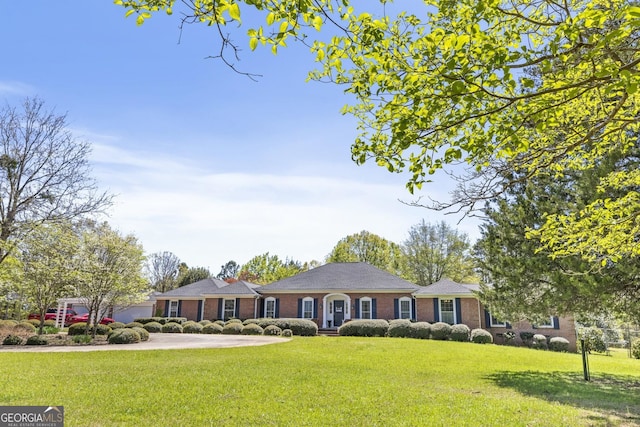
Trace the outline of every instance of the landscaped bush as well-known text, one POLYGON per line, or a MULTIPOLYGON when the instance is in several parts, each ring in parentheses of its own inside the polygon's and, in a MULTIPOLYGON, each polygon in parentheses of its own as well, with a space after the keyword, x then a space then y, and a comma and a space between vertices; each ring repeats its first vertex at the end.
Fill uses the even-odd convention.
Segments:
MULTIPOLYGON (((144 325, 144 324, 139 322, 133 321, 134 322, 127 323, 125 326, 125 327, 130 328, 138 327, 142 328, 144 325)), ((113 326, 112 329, 114 329, 113 326)))
POLYGON ((552 337, 549 341, 549 350, 560 352, 567 352, 569 347, 569 341, 566 339, 562 337, 552 337))
POLYGON ((632 357, 636 359, 640 359, 640 338, 634 340, 631 345, 631 351, 632 357))
POLYGON ((488 343, 492 343, 493 342, 493 338, 490 332, 487 331, 483 329, 477 328, 479 329, 473 329, 471 332, 470 338, 471 342, 482 344, 488 343))
MULTIPOLYGON (((114 323, 110 323, 109 326, 112 330, 124 328, 129 326, 121 322, 112 322, 114 323)), ((138 322, 134 322, 140 325, 142 325, 142 324, 138 322)))
POLYGON ((150 322, 143 325, 143 328, 147 331, 151 333, 157 333, 162 332, 163 325, 158 322, 153 321, 155 322, 150 322))
POLYGON ((315 322, 307 319, 276 319, 276 325, 282 329, 291 329, 294 335, 299 336, 316 336, 317 334, 318 328, 315 322))
POLYGON ((43 336, 37 335, 33 335, 28 338, 26 342, 26 345, 47 345, 48 343, 47 339, 43 336))
POLYGON ((20 322, 11 319, 8 319, 4 320, 0 320, 0 326, 5 326, 12 327, 18 324, 20 322))
POLYGON ((54 326, 44 326, 43 329, 43 333, 46 334, 57 334, 60 330, 54 326))
POLYGON ((273 324, 266 326, 263 330, 263 335, 268 336, 279 336, 283 333, 282 332, 281 328, 280 328, 274 324, 273 324))
POLYGON ((282 336, 285 337, 289 338, 293 336, 293 331, 289 329, 286 329, 282 330, 282 336))
POLYGON ((162 319, 159 317, 147 317, 143 318, 138 318, 134 319, 134 322, 142 323, 143 325, 148 323, 155 322, 160 323, 159 319, 162 319))
POLYGON ((258 319, 258 325, 260 325, 263 329, 271 325, 276 325, 276 319, 272 318, 260 318, 262 319, 258 319))
POLYGON ((222 327, 224 327, 225 323, 223 320, 215 320, 213 323, 220 325, 222 327))
POLYGON ((75 335, 82 335, 86 334, 87 330, 86 332, 87 324, 84 322, 81 322, 73 324, 68 328, 68 335, 72 336, 75 335))
POLYGON ((357 320, 352 320, 343 324, 338 330, 339 335, 344 336, 384 337, 387 333, 389 329, 389 324, 386 320, 378 319, 364 320, 366 319, 355 319, 357 320))
POLYGON ((91 343, 92 339, 93 338, 89 335, 75 335, 72 337, 72 341, 77 344, 87 344, 91 343))
POLYGON ((262 335, 264 331, 262 327, 255 323, 250 323, 243 326, 241 333, 243 335, 262 335))
POLYGON ((447 340, 450 338, 451 330, 451 325, 443 322, 437 322, 431 325, 431 338, 435 340, 447 340))
POLYGON ((17 335, 9 335, 3 339, 3 345, 21 345, 23 342, 23 338, 17 335))
POLYGON ((242 320, 241 320, 237 318, 231 318, 225 322, 225 325, 231 323, 238 323, 242 324, 242 320))
POLYGON ((410 324, 410 335, 412 338, 423 339, 429 339, 431 331, 431 324, 427 322, 416 322, 410 324))
POLYGON ((185 333, 201 333, 204 326, 200 324, 193 321, 188 321, 190 322, 186 322, 182 325, 184 334, 185 333))
POLYGON ((545 335, 539 334, 535 334, 532 339, 532 348, 539 349, 547 349, 547 338, 545 335))
POLYGON ((213 323, 209 320, 205 319, 198 322, 198 323, 202 325, 203 327, 211 323, 213 323))
POLYGON ((522 342, 525 346, 531 347, 534 334, 533 332, 525 331, 521 331, 519 334, 520 338, 522 342))
POLYGON ((40 323, 40 320, 38 319, 28 319, 27 322, 31 324, 35 327, 39 327, 40 323))
POLYGON ((17 332, 20 332, 35 333, 36 329, 36 327, 31 323, 27 321, 23 321, 25 322, 20 322, 14 326, 13 325, 13 330, 17 332))
POLYGON ((236 335, 241 334, 243 327, 244 327, 241 322, 231 322, 226 324, 223 328, 222 333, 225 334, 236 335))
POLYGON ((453 341, 462 342, 468 342, 470 335, 470 329, 467 325, 463 324, 456 324, 451 327, 450 339, 453 341))
POLYGON ((586 352, 591 353, 592 351, 602 353, 606 351, 606 347, 605 343, 603 339, 603 333, 600 328, 592 327, 584 328, 578 330, 578 340, 581 344, 581 340, 584 339, 584 346, 586 352))
POLYGON ((56 324, 55 320, 50 319, 46 319, 44 322, 43 326, 47 327, 55 327, 56 325, 56 324))
POLYGON ((172 322, 171 322, 164 324, 162 327, 162 332, 165 333, 182 333, 183 331, 182 325, 178 323, 172 322))
POLYGON ((134 327, 130 329, 138 333, 141 341, 148 341, 150 337, 150 336, 149 332, 145 329, 141 327, 134 327))
POLYGON ((216 323, 212 323, 205 325, 203 328, 202 333, 209 334, 221 334, 223 330, 223 326, 220 325, 216 323))
POLYGON ((245 319, 242 323, 244 324, 242 325, 254 324, 258 324, 259 322, 259 320, 258 319, 251 318, 249 319, 245 319))
POLYGON ((189 320, 184 317, 146 317, 144 318, 138 318, 134 319, 134 322, 142 323, 143 325, 152 322, 157 322, 163 325, 172 322, 176 323, 181 324, 189 320))
MULTIPOLYGON (((112 330, 112 328, 108 325, 98 324, 96 328, 96 335, 108 335, 112 330)), ((91 331, 91 326, 90 329, 91 331)))
POLYGON ((387 335, 390 337, 401 337, 403 338, 410 337, 411 333, 411 322, 407 319, 396 319, 389 321, 389 323, 387 335))
POLYGON ((128 344, 140 342, 141 338, 139 334, 135 330, 128 328, 122 328, 124 329, 119 329, 115 331, 109 336, 108 340, 109 344, 128 344))

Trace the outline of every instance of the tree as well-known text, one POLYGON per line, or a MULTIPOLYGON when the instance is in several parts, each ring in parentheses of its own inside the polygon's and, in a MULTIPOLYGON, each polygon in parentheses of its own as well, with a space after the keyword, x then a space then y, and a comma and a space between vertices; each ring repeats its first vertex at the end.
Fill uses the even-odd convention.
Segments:
MULTIPOLYGON (((222 27, 228 24, 240 24, 243 11, 254 11, 263 15, 267 25, 247 30, 249 46, 270 45, 275 53, 289 38, 300 39, 310 45, 321 68, 309 74, 311 79, 340 83, 355 101, 342 110, 357 117, 361 133, 352 145, 352 156, 358 164, 370 159, 393 172, 408 170, 411 175, 406 187, 412 192, 428 181, 431 173, 463 163, 479 172, 497 160, 516 164, 527 179, 551 170, 559 177, 574 170, 591 169, 608 151, 629 149, 637 144, 634 134, 640 125, 639 64, 640 6, 627 0, 571 0, 559 3, 552 0, 479 2, 475 0, 431 0, 398 13, 387 1, 357 3, 346 1, 231 1, 213 0, 209 2, 184 2, 181 24, 202 23, 215 27, 221 39, 219 56, 229 64, 225 49, 239 50, 222 27), (313 34, 329 22, 337 30, 324 40, 313 34)), ((545 218, 545 225, 539 228, 541 242, 554 254, 602 258, 602 263, 640 255, 640 245, 635 244, 640 231, 639 170, 625 170, 600 179, 598 197, 581 210, 559 213, 545 218), (612 190, 621 194, 614 199, 607 196, 612 190)), ((477 203, 492 199, 513 184, 505 175, 477 175, 477 185, 465 183, 452 201, 433 205, 437 208, 475 209, 477 203)), ((175 0, 116 0, 141 24, 156 11, 173 12, 175 0)))
POLYGON ((401 247, 397 244, 372 233, 363 230, 359 233, 347 236, 339 241, 326 258, 326 262, 366 262, 376 267, 394 274, 402 276, 403 270, 403 256, 401 247))
MULTIPOLYGON (((480 297, 496 316, 505 320, 540 319, 551 314, 600 315, 626 315, 632 317, 640 315, 640 263, 633 257, 622 259, 616 263, 608 262, 604 266, 598 261, 591 261, 575 254, 551 257, 549 252, 536 236, 527 238, 527 229, 535 230, 545 223, 545 218, 548 214, 581 209, 597 197, 596 188, 600 178, 620 167, 628 167, 629 154, 611 153, 596 169, 578 172, 559 178, 552 174, 545 176, 539 175, 532 179, 520 180, 518 184, 485 208, 486 220, 481 229, 482 235, 475 248, 483 281, 491 286, 483 287, 480 297)), ((636 167, 640 166, 640 157, 636 157, 636 167)))
POLYGON ((24 294, 40 316, 39 334, 42 334, 47 309, 57 305, 59 299, 73 295, 78 276, 76 270, 79 239, 69 223, 44 225, 33 230, 19 245, 19 252, 23 267, 22 288, 24 294))
POLYGON ((269 255, 269 251, 265 253, 254 257, 241 267, 238 277, 241 280, 257 284, 268 284, 297 274, 304 270, 300 262, 287 258, 283 261, 276 255, 269 255))
POLYGON ((180 261, 176 255, 167 251, 153 253, 148 257, 146 265, 146 272, 152 288, 159 292, 164 293, 177 287, 177 281, 179 273, 180 261))
POLYGON ((105 222, 98 224, 91 222, 84 222, 82 229, 81 256, 79 260, 78 268, 80 272, 79 283, 76 289, 76 293, 88 310, 89 318, 93 323, 92 333, 95 337, 97 325, 100 319, 106 315, 107 311, 115 306, 125 306, 142 301, 149 292, 148 283, 143 277, 142 272, 144 261, 143 249, 135 236, 131 235, 122 236, 105 222))
POLYGON ((177 279, 177 287, 180 287, 188 285, 192 283, 212 277, 211 273, 207 268, 203 267, 186 267, 185 263, 183 268, 179 268, 180 272, 177 279))
POLYGON ((409 232, 409 238, 404 242, 403 247, 407 272, 412 281, 421 286, 426 286, 446 277, 458 282, 466 283, 475 280, 472 261, 469 251, 471 247, 467 235, 452 228, 443 221, 433 225, 422 220, 419 224, 412 226, 409 232))
POLYGON ((231 260, 225 264, 221 266, 221 270, 216 277, 223 280, 229 279, 237 277, 240 270, 240 267, 235 261, 231 260))
POLYGON ((34 229, 43 224, 70 220, 99 211, 111 203, 111 196, 97 191, 95 182, 89 175, 90 169, 88 161, 90 146, 88 142, 75 139, 67 127, 66 115, 56 115, 53 110, 46 110, 43 101, 37 98, 28 98, 23 101, 22 110, 7 105, 0 110, 0 263, 4 261, 19 242, 34 229))

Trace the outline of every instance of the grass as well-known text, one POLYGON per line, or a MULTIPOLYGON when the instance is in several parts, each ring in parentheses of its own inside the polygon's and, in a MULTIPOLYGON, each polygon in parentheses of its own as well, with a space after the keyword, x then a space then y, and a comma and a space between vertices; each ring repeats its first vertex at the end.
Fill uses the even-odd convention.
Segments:
POLYGON ((67 426, 358 426, 467 425, 471 426, 592 425, 640 425, 640 361, 626 358, 622 355, 590 357, 592 382, 582 381, 581 356, 491 345, 384 338, 296 338, 285 344, 246 348, 75 353, 0 353, 1 378, 0 405, 64 405, 67 426))

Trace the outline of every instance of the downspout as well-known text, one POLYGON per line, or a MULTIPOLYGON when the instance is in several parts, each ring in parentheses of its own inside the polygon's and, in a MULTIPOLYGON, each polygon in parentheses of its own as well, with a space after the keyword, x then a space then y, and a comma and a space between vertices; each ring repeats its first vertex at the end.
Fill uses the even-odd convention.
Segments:
MULTIPOLYGON (((481 319, 482 321, 481 308, 479 299, 477 299, 478 311, 479 328, 482 328, 482 324, 481 319)), ((485 326, 486 328, 486 325, 485 326)))
POLYGON ((257 313, 258 303, 258 299, 261 297, 258 295, 257 294, 254 298, 254 319, 257 319, 257 313))

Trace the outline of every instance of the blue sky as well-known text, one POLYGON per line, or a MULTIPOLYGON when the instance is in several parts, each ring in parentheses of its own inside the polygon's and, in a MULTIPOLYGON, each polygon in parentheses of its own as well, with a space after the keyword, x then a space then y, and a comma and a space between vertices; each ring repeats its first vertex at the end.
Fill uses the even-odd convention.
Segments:
MULTIPOLYGON (((356 122, 338 111, 349 100, 338 86, 305 81, 307 71, 314 66, 313 57, 304 46, 289 46, 275 57, 266 49, 250 53, 247 40, 235 37, 244 50, 237 65, 241 70, 263 75, 255 82, 232 71, 219 61, 205 58, 218 52, 217 36, 212 29, 189 26, 180 35, 177 17, 155 16, 140 27, 109 1, 51 1, 40 0, 29 2, 5 2, 0 12, 0 31, 3 41, 3 66, 0 70, 0 101, 16 105, 26 96, 39 96, 59 113, 67 112, 70 126, 76 136, 93 142, 92 170, 101 187, 118 195, 107 219, 120 232, 136 234, 148 253, 169 250, 189 265, 209 267, 214 274, 230 259, 241 264, 265 252, 304 261, 323 260, 339 239, 364 229, 401 244, 411 226, 423 219, 432 223, 443 219, 475 239, 479 222, 467 219, 457 225, 458 217, 406 206, 397 200, 415 200, 404 188, 406 176, 390 173, 372 164, 358 166, 350 160, 350 146, 356 135, 356 122)), ((445 200, 452 185, 441 176, 436 183, 428 186, 418 195, 445 200)))

